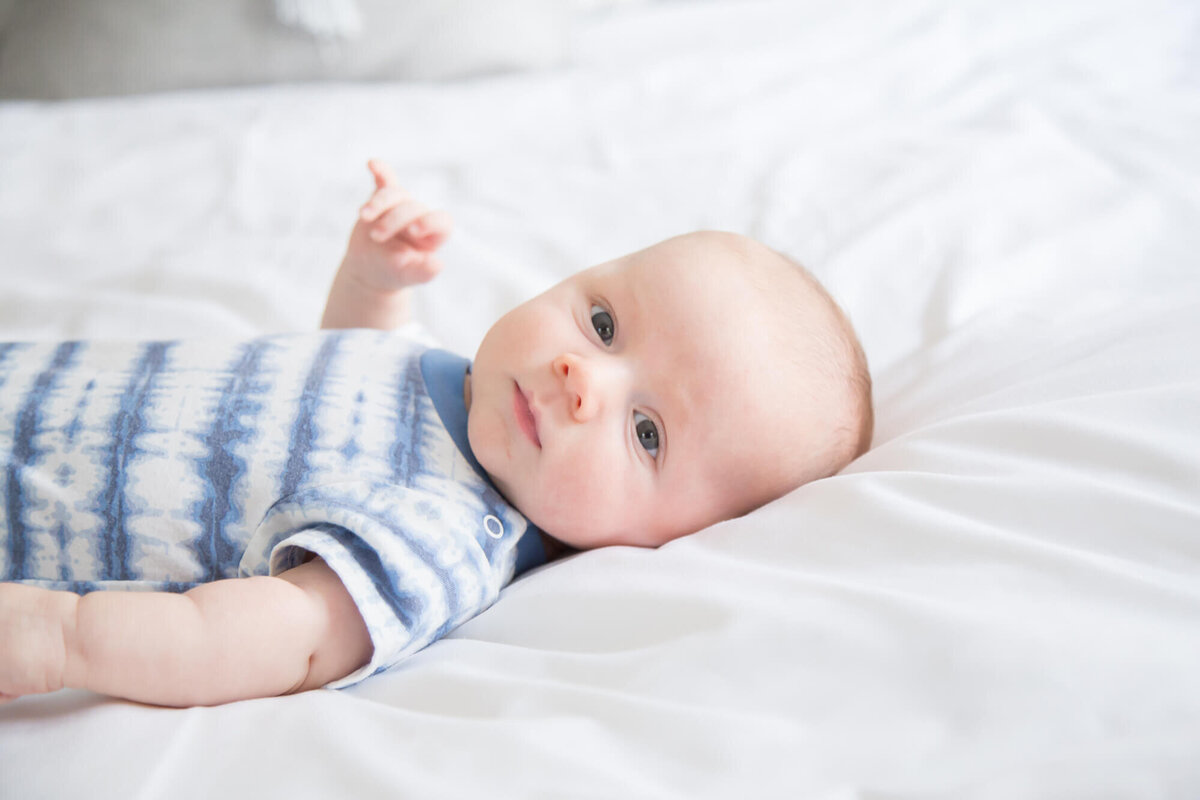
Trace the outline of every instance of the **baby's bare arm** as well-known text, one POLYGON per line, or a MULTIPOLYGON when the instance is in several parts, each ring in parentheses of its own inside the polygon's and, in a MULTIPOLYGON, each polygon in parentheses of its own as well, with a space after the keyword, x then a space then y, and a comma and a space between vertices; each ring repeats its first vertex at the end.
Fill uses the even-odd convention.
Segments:
POLYGON ((98 592, 83 596, 10 585, 0 588, 0 692, 11 695, 64 688, 82 688, 144 702, 172 706, 205 705, 311 689, 346 675, 368 660, 372 651, 368 633, 348 593, 330 568, 319 559, 275 577, 232 579, 203 585, 184 594, 121 592, 98 592))

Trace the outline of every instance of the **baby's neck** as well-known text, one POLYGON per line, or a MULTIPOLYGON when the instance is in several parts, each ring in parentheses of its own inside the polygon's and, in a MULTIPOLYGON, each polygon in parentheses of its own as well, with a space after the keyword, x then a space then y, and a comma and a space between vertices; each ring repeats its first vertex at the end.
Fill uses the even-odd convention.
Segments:
POLYGON ((546 562, 549 563, 581 551, 567 545, 542 531, 539 531, 546 554, 546 562))

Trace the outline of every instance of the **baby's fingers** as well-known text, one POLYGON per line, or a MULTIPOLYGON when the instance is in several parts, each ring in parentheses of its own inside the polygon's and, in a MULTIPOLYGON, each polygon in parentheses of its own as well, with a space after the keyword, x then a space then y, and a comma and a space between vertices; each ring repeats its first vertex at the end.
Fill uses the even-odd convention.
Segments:
POLYGON ((412 200, 411 195, 405 190, 397 186, 389 186, 377 190, 362 208, 360 212, 360 218, 365 222, 371 223, 377 220, 385 213, 404 203, 412 200))
POLYGON ((370 237, 377 242, 382 242, 403 233, 407 234, 406 229, 420 218, 428 213, 428 208, 418 201, 408 200, 397 205, 379 216, 371 226, 370 237))
POLYGON ((439 247, 449 235, 453 227, 452 218, 447 211, 435 210, 422 215, 407 226, 405 233, 413 242, 416 247, 423 250, 433 250, 439 247))

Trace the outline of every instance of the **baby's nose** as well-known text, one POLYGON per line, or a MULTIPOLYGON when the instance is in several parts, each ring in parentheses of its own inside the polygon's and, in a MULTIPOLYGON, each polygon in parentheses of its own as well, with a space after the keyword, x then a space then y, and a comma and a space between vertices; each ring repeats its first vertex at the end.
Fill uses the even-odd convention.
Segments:
POLYGON ((567 400, 569 413, 577 422, 586 422, 594 416, 599 409, 599 396, 596 391, 594 370, 588 361, 573 354, 564 354, 554 359, 552 366, 555 373, 562 381, 567 400))

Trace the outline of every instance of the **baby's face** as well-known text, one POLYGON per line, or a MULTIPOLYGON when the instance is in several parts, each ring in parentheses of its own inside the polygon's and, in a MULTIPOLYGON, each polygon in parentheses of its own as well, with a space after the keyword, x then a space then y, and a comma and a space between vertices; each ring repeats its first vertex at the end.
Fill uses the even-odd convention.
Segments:
POLYGON ((734 252, 713 242, 711 233, 677 238, 575 275, 505 315, 488 331, 476 357, 468 385, 470 443, 477 458, 509 501, 549 534, 579 549, 614 544, 655 546, 746 510, 769 477, 772 447, 779 447, 779 409, 788 407, 777 382, 762 380, 771 348, 747 287, 729 273, 741 268, 734 252))

